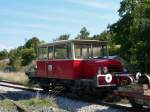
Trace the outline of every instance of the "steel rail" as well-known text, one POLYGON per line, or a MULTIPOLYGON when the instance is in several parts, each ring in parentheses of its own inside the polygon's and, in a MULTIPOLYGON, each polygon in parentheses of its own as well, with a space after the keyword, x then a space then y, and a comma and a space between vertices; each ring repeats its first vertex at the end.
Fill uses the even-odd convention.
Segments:
MULTIPOLYGON (((142 112, 140 111, 149 112, 150 110, 147 108, 143 108, 145 109, 138 110, 132 107, 128 107, 126 106, 113 103, 102 101, 98 101, 97 98, 92 97, 86 98, 82 98, 79 96, 78 98, 75 94, 75 96, 70 93, 60 93, 63 91, 59 92, 58 90, 53 90, 52 89, 51 94, 45 93, 44 94, 41 90, 40 93, 46 95, 60 96, 76 100, 88 102, 90 103, 102 105, 110 107, 117 109, 123 110, 131 112, 142 112)), ((12 88, 19 89, 32 92, 38 92, 36 91, 38 90, 34 89, 24 86, 25 87, 20 87, 23 85, 21 84, 15 84, 10 82, 3 81, 2 83, 4 84, 0 84, 0 86, 8 87, 12 88), (7 85, 8 83, 12 85, 7 85), (6 85, 3 83, 7 83, 6 85), (17 87, 16 85, 17 85, 19 86, 17 87), (14 84, 15 86, 13 86, 14 84)))
POLYGON ((3 96, 0 92, 0 96, 3 100, 6 99, 10 101, 10 102, 14 104, 19 112, 32 112, 28 110, 21 105, 19 104, 15 101, 11 99, 10 99, 4 95, 3 96))

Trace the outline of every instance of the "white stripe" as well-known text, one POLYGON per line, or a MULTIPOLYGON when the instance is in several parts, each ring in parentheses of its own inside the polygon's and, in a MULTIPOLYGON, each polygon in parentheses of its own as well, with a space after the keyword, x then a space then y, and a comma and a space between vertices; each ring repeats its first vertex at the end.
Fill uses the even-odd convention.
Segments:
POLYGON ((130 76, 132 74, 113 74, 116 76, 130 76))
POLYGON ((116 84, 109 84, 105 85, 98 85, 98 87, 105 87, 116 86, 116 84))

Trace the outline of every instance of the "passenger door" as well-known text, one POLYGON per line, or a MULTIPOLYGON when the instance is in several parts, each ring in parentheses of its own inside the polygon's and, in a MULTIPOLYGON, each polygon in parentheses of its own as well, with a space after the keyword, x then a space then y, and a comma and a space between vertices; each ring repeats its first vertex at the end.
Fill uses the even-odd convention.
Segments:
POLYGON ((37 70, 37 75, 40 77, 47 77, 47 67, 48 55, 48 51, 47 47, 40 47, 38 50, 38 55, 37 68, 38 72, 37 70))
POLYGON ((54 71, 53 58, 53 46, 49 46, 48 49, 48 61, 46 67, 47 65, 47 73, 48 77, 53 78, 54 78, 54 72, 52 71, 54 71))
POLYGON ((72 59, 71 44, 69 43, 67 44, 63 44, 55 45, 54 48, 54 58, 55 58, 53 62, 53 66, 54 68, 53 73, 55 77, 55 78, 60 79, 72 79, 73 69, 73 61, 70 59, 72 59))

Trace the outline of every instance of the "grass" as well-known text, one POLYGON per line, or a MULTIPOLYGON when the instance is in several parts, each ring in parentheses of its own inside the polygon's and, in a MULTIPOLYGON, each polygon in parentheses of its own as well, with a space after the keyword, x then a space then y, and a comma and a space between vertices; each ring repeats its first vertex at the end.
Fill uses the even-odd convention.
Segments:
MULTIPOLYGON (((29 99, 24 100, 20 100, 16 102, 20 104, 24 107, 27 108, 31 109, 30 108, 30 107, 35 109, 36 108, 41 107, 39 108, 46 107, 55 107, 53 108, 57 107, 57 105, 53 98, 50 97, 42 98, 39 96, 37 96, 37 97, 29 99)), ((0 80, 5 80, 7 81, 16 83, 30 86, 31 88, 33 85, 29 83, 29 80, 27 76, 22 72, 14 72, 8 73, 0 72, 0 80)), ((5 110, 5 109, 9 110, 11 111, 10 112, 12 111, 11 110, 15 110, 16 107, 13 104, 6 100, 2 100, 2 102, 0 99, 0 112, 2 108, 3 109, 5 110)))
POLYGON ((0 80, 3 80, 16 83, 26 85, 28 82, 28 77, 24 74, 26 73, 20 72, 9 72, 11 73, 0 72, 0 80))
POLYGON ((16 110, 16 106, 8 100, 7 99, 5 100, 0 100, 0 110, 1 110, 5 109, 3 110, 7 109, 8 111, 11 110, 9 111, 14 110, 16 110))
POLYGON ((41 107, 57 107, 57 106, 53 98, 33 98, 29 100, 20 100, 19 102, 20 104, 25 106, 26 107, 34 107, 38 106, 41 107))
POLYGON ((32 111, 37 112, 52 112, 52 110, 58 107, 56 103, 53 98, 47 97, 42 98, 44 97, 39 98, 41 97, 36 97, 34 98, 29 99, 27 100, 22 100, 18 101, 18 103, 28 110, 30 110, 32 112, 32 111))
MULTIPOLYGON (((53 98, 34 98, 30 99, 17 101, 18 105, 19 104, 28 110, 35 110, 39 108, 43 109, 47 107, 48 109, 52 108, 56 108, 57 106, 53 98)), ((5 100, 0 100, 0 112, 7 111, 5 112, 10 112, 17 111, 17 109, 15 105, 8 100, 7 99, 5 100)))

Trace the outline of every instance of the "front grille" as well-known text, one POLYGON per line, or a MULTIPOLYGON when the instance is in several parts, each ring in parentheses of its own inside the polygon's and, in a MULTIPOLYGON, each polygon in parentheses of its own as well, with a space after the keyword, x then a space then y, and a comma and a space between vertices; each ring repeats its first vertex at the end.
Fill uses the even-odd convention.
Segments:
POLYGON ((113 73, 112 72, 114 73, 123 72, 122 68, 120 66, 116 65, 109 65, 108 68, 109 73, 113 73))

